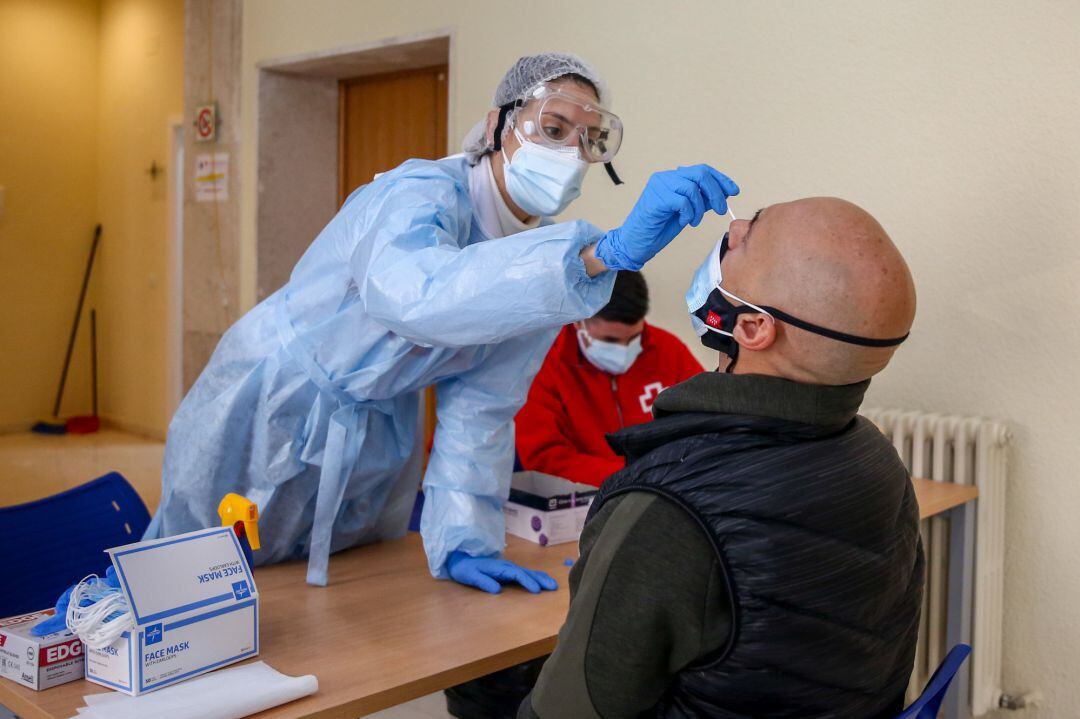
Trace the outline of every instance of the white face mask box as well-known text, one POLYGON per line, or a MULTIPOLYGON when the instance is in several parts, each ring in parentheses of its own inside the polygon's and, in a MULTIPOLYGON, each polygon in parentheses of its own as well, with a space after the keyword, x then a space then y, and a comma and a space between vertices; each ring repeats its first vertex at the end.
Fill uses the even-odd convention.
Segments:
POLYGON ((535 471, 526 471, 513 473, 509 498, 503 508, 507 533, 539 544, 543 546, 578 541, 591 503, 598 490, 593 486, 577 483, 558 477, 535 471))
POLYGON ((83 643, 67 629, 45 636, 34 636, 30 630, 42 620, 54 614, 52 609, 0 620, 0 675, 35 690, 46 689, 84 677, 83 643))
POLYGON ((85 648, 87 680, 133 696, 162 688, 258 654, 259 628, 259 595, 241 547, 231 528, 221 527, 123 546, 108 551, 135 621, 134 628, 103 649, 85 648))

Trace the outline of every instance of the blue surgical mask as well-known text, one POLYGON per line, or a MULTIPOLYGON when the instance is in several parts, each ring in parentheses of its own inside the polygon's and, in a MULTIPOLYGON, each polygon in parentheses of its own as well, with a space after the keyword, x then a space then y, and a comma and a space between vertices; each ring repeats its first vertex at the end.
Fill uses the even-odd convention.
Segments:
POLYGON ((583 328, 578 328, 577 335, 580 349, 588 361, 600 370, 615 375, 621 375, 628 371, 643 350, 640 335, 634 338, 626 345, 598 340, 594 338, 583 328))
POLYGON ((580 150, 576 147, 557 148, 547 147, 527 141, 515 128, 514 133, 520 144, 511 162, 503 150, 506 189, 515 204, 530 215, 548 217, 560 214, 575 199, 580 196, 582 182, 589 165, 580 155, 580 150))

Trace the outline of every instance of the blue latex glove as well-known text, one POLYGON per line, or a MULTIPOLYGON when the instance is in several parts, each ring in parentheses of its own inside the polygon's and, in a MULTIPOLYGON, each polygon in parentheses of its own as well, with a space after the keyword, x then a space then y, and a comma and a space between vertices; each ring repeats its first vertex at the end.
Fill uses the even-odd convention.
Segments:
MULTIPOLYGON (((66 630, 66 616, 70 600, 70 596, 76 585, 72 585, 62 594, 55 605, 55 614, 41 621, 30 630, 34 636, 42 636, 66 630)), ((120 584, 115 572, 114 567, 110 565, 102 582, 107 585, 114 588, 120 588, 120 584)), ((91 603, 84 600, 83 607, 91 603)))
POLYGON ((66 615, 69 603, 71 593, 75 586, 71 586, 60 597, 55 606, 55 614, 43 620, 37 624, 31 629, 31 633, 35 636, 43 636, 66 630, 66 615))
POLYGON ((474 587, 488 593, 497 594, 501 592, 502 584, 516 582, 528 591, 535 594, 545 590, 552 591, 558 588, 557 581, 544 572, 525 568, 506 560, 493 557, 472 557, 462 552, 456 551, 450 553, 447 559, 446 568, 452 579, 461 584, 474 587))
POLYGON ((652 174, 644 190, 622 226, 609 231, 597 244, 596 255, 611 270, 638 270, 668 244, 688 225, 695 227, 699 225, 705 212, 711 210, 721 215, 727 212, 727 198, 738 194, 740 190, 734 181, 708 165, 702 164, 652 174))

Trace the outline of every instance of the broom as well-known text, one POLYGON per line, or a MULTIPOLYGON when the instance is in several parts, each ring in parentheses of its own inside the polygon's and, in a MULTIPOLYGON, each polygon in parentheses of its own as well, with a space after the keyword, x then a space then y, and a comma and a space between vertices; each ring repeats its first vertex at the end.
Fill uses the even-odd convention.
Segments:
POLYGON ((30 430, 37 433, 58 435, 67 433, 67 424, 59 418, 60 408, 80 320, 95 257, 102 231, 102 226, 96 225, 90 253, 85 270, 74 320, 70 335, 57 393, 51 419, 39 421, 30 430))
POLYGON ((97 432, 100 428, 100 419, 98 415, 98 401, 97 346, 96 319, 96 309, 91 309, 89 313, 90 325, 91 353, 91 369, 92 415, 75 416, 68 419, 65 424, 67 433, 74 434, 87 434, 97 432))

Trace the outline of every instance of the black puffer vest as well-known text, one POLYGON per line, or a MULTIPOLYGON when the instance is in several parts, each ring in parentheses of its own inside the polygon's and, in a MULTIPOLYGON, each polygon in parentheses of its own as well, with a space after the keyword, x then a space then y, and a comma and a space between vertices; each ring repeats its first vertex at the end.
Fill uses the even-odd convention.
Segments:
POLYGON ((631 491, 657 492, 682 505, 708 533, 723 567, 732 603, 733 633, 728 645, 717 654, 683 670, 656 709, 661 717, 870 718, 896 716, 913 664, 923 585, 923 559, 918 530, 918 508, 908 473, 888 440, 865 418, 848 416, 840 425, 822 426, 766 417, 705 412, 679 412, 609 437, 613 447, 628 458, 628 467, 608 479, 591 507, 590 520, 609 498, 631 491))

